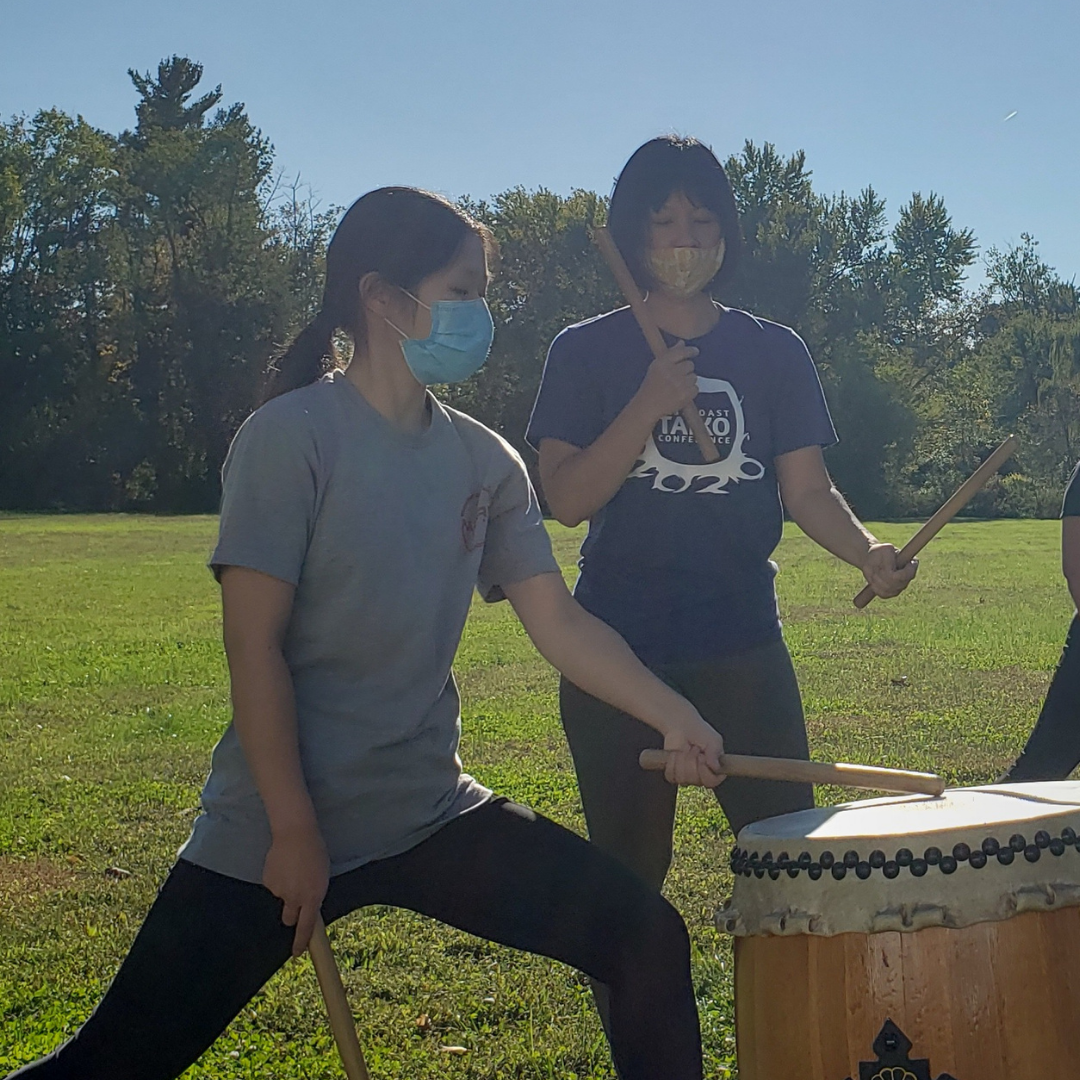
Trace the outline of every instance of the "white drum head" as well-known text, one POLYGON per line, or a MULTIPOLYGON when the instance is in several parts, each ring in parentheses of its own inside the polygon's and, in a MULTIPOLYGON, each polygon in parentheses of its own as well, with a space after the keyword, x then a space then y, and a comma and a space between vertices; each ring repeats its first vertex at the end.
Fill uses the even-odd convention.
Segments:
POLYGON ((717 913, 717 927, 734 935, 911 931, 934 925, 956 927, 1008 918, 1017 913, 1080 904, 1080 782, 1058 782, 952 789, 939 798, 917 796, 882 798, 799 812, 756 822, 741 830, 731 862, 735 883, 731 900, 717 913))

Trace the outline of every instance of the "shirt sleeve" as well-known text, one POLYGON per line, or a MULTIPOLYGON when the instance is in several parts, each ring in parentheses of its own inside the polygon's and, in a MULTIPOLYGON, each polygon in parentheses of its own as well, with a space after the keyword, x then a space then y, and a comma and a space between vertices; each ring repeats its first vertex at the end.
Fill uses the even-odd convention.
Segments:
POLYGON ((1071 475, 1065 492, 1061 514, 1061 518, 1072 517, 1080 517, 1080 482, 1078 482, 1078 474, 1080 474, 1080 463, 1078 463, 1071 475))
POLYGON ((235 436, 223 468, 223 488, 218 542, 208 565, 218 579, 224 566, 240 566, 256 570, 294 585, 299 582, 315 519, 317 488, 314 448, 310 444, 310 436, 286 416, 263 408, 248 418, 235 436))
POLYGON ((829 447, 838 441, 814 362, 803 340, 793 331, 785 327, 775 326, 768 330, 777 336, 773 349, 778 363, 773 413, 774 457, 809 446, 829 447))
POLYGON ((478 591, 484 600, 490 603, 505 599, 504 587, 544 573, 559 572, 537 498, 522 459, 511 447, 500 440, 499 452, 506 464, 501 477, 494 488, 489 507, 489 514, 477 584, 478 591))
POLYGON ((551 344, 545 364, 540 386, 526 433, 526 441, 536 450, 544 438, 558 439, 580 448, 588 447, 604 430, 601 399, 578 347, 578 335, 573 328, 561 332, 551 344))

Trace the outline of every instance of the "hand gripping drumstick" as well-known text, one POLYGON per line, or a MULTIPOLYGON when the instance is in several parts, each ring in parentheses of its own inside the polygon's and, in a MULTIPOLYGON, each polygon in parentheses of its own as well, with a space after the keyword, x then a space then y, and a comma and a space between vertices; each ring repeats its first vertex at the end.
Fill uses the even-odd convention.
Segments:
MULTIPOLYGON (((720 756, 721 771, 728 776, 817 784, 828 784, 898 793, 912 793, 939 796, 945 791, 945 782, 935 774, 840 763, 831 764, 795 759, 726 754, 720 756)), ((669 751, 648 749, 640 753, 639 764, 644 770, 657 771, 665 769, 669 751)))
MULTIPOLYGON (((897 569, 906 566, 933 538, 978 492, 1018 448, 1020 439, 1011 434, 956 491, 920 529, 897 555, 897 569)), ((877 595, 868 583, 853 600, 856 608, 861 609, 867 606, 877 595)))
MULTIPOLYGON (((638 323, 655 357, 660 358, 668 348, 659 329, 646 306, 644 299, 623 258, 606 227, 598 226, 593 231, 593 239, 615 278, 638 323)), ((681 414, 695 440, 706 463, 713 463, 720 460, 720 455, 695 405, 691 403, 681 410, 681 414)))
POLYGON ((309 951, 326 1007, 333 1036, 348 1080, 370 1080, 356 1033, 354 1021, 321 915, 316 918, 314 930, 309 944, 309 951))

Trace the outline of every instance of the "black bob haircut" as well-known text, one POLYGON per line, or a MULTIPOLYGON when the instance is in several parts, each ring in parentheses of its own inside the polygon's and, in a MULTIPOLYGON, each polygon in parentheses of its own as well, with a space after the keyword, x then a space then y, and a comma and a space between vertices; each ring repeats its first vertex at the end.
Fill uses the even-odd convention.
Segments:
POLYGON ((635 280, 645 289, 654 284, 645 263, 645 252, 650 212, 658 212, 672 195, 681 192, 696 204, 717 214, 725 247, 724 264, 706 288, 711 292, 729 281, 738 264, 742 245, 742 237, 736 205, 729 181, 720 162, 709 148, 695 138, 668 135, 652 139, 635 151, 623 168, 615 184, 608 211, 608 227, 635 280))

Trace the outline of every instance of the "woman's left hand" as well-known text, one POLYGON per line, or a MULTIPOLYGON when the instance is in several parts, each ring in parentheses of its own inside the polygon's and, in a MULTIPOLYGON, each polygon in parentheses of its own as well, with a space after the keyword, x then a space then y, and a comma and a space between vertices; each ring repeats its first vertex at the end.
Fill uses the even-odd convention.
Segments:
POLYGON ((890 543, 874 543, 868 550, 861 568, 864 576, 876 595, 881 598, 891 598, 902 592, 916 575, 919 560, 914 559, 904 567, 897 567, 898 550, 890 543))

